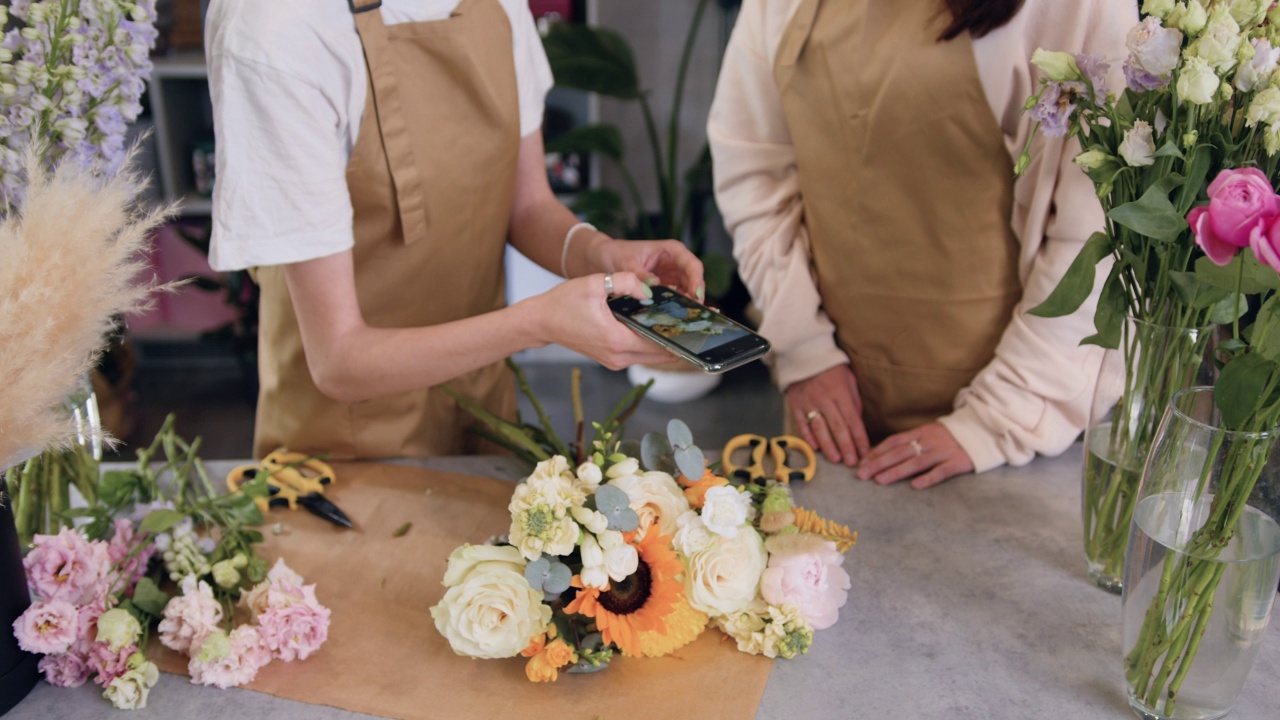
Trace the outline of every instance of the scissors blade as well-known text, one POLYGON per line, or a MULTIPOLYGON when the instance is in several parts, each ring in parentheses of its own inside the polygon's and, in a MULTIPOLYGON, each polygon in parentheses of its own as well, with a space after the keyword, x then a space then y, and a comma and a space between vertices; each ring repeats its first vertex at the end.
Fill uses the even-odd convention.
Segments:
POLYGON ((353 528, 353 523, 341 509, 318 493, 302 495, 297 498, 297 503, 316 515, 336 524, 348 528, 353 528))

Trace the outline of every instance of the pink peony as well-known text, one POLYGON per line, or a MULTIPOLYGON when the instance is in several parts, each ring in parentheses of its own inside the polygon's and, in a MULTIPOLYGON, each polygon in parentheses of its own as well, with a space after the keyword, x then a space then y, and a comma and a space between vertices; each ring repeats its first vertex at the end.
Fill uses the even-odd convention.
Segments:
POLYGON ((106 583, 110 564, 103 543, 92 544, 72 528, 64 528, 56 535, 36 535, 33 541, 34 547, 23 560, 29 586, 36 597, 48 600, 62 600, 78 606, 107 593, 106 583))
POLYGON ((250 625, 241 625, 233 630, 229 637, 229 651, 217 658, 205 657, 219 653, 194 652, 188 667, 193 683, 224 688, 240 686, 253 681, 259 670, 271 661, 271 653, 257 628, 250 625))
POLYGON ((129 670, 128 663, 128 658, 139 650, 135 645, 127 645, 116 651, 112 651, 107 643, 101 642, 94 642, 90 647, 87 659, 88 666, 96 675, 93 681, 105 688, 114 680, 122 676, 129 670))
POLYGON ((14 633, 20 647, 27 652, 37 654, 59 654, 68 651, 80 635, 79 615, 75 606, 63 600, 37 600, 13 623, 14 633))
POLYGON ((38 667, 49 684, 59 687, 78 687, 84 684, 89 678, 92 671, 82 654, 74 652, 65 652, 60 654, 46 655, 39 660, 38 667))
POLYGON ((1264 174, 1256 168, 1223 169, 1208 187, 1209 205, 1194 208, 1188 213, 1187 220, 1195 235, 1196 242, 1213 262, 1221 266, 1228 264, 1239 250, 1250 245, 1252 239, 1264 231, 1274 218, 1280 215, 1280 200, 1264 174))
POLYGON ((761 595, 766 602, 774 606, 794 605, 816 631, 836 624, 839 609, 846 603, 851 583, 849 576, 842 567, 843 557, 833 542, 809 534, 771 536, 766 543, 770 553, 768 565, 761 577, 761 595))
POLYGON ((285 580, 271 586, 267 594, 267 609, 258 616, 260 631, 274 658, 286 661, 306 658, 326 641, 331 611, 319 603, 315 597, 314 585, 300 586, 285 580))
POLYGON ((182 582, 182 594, 169 600, 163 611, 163 617, 158 627, 161 642, 167 647, 183 653, 189 653, 193 645, 198 646, 205 636, 217 629, 223 615, 221 606, 215 598, 209 585, 202 581, 198 581, 194 575, 188 575, 182 582))

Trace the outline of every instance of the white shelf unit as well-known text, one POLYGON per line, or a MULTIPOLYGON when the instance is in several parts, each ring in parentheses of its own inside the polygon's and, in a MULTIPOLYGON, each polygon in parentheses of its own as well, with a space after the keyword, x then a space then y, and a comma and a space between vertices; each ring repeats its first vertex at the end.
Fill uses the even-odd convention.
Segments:
POLYGON ((200 53, 186 53, 153 59, 154 67, 148 93, 155 130, 157 173, 162 196, 166 201, 181 200, 181 213, 186 216, 206 217, 211 214, 212 204, 208 197, 197 192, 192 164, 192 153, 196 143, 212 137, 212 110, 208 87, 205 57, 200 53))

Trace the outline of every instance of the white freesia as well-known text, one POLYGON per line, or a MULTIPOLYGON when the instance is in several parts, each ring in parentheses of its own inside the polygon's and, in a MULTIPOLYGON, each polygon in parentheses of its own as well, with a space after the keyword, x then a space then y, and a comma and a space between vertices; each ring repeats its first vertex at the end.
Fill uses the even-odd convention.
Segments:
POLYGON ((672 545, 675 550, 682 555, 689 556, 714 544, 717 536, 709 530, 696 510, 690 510, 677 518, 677 532, 673 538, 672 545))
POLYGON ((1273 48, 1267 38, 1259 38, 1252 42, 1253 54, 1248 61, 1242 63, 1236 73, 1234 83, 1236 88, 1242 91, 1247 92, 1266 86, 1280 61, 1280 48, 1273 48))
POLYGON ((1119 147, 1118 152, 1130 166, 1138 167, 1147 166, 1154 164, 1154 153, 1156 149, 1153 138, 1153 129, 1150 124, 1142 120, 1136 120, 1133 128, 1126 131, 1119 147))
POLYGON ((685 564, 684 582, 687 596, 694 608, 713 617, 736 612, 747 606, 758 596, 760 579, 767 563, 767 554, 763 540, 755 529, 748 526, 732 537, 717 537, 711 545, 682 558, 685 564))
POLYGON ((1177 66, 1181 53, 1182 33, 1176 29, 1163 27, 1156 17, 1148 17, 1131 29, 1126 36, 1126 44, 1130 52, 1132 61, 1136 66, 1157 77, 1167 76, 1177 66))
POLYGON ((708 530, 718 535, 728 538, 734 537, 748 520, 752 509, 750 496, 731 485, 723 485, 711 488, 706 492, 704 504, 701 513, 702 521, 708 530))
POLYGON ((1217 9, 1212 14, 1207 25, 1199 36, 1188 49, 1188 55, 1201 58, 1217 71, 1225 73, 1235 66, 1237 52, 1242 41, 1239 25, 1226 9, 1217 9))
POLYGON ((1188 103, 1202 105, 1210 103, 1213 99, 1220 83, 1220 79, 1214 70, 1204 58, 1198 57, 1188 57, 1176 85, 1177 94, 1180 99, 1188 103))
POLYGON ((580 548, 582 567, 580 575, 582 582, 585 587, 604 589, 608 587, 609 576, 605 566, 605 557, 604 552, 594 536, 590 534, 584 534, 580 548))
POLYGON ((601 483, 603 478, 603 474, 601 468, 593 462, 584 462, 578 468, 577 473, 577 477, 580 483, 588 487, 593 489, 601 483))
POLYGON ((590 532, 596 534, 604 532, 608 526, 608 518, 601 512, 580 506, 571 508, 570 512, 573 518, 590 532))
POLYGON ((636 571, 639 563, 638 552, 635 546, 627 542, 620 531, 606 531, 597 537, 604 554, 604 567, 610 578, 615 581, 620 581, 628 577, 636 571))
POLYGON ((609 478, 614 479, 637 474, 640 467, 638 459, 629 457, 621 461, 610 466, 607 475, 609 478))
POLYGON ((638 539, 643 539, 651 527, 656 527, 656 531, 663 536, 673 536, 678 529, 677 522, 679 517, 690 509, 688 501, 679 485, 672 476, 664 472, 651 471, 638 475, 624 476, 611 481, 610 485, 624 491, 630 500, 629 505, 639 516, 638 539))
POLYGON ((521 571, 516 571, 509 562, 482 562, 473 566, 458 585, 449 588, 440 603, 430 609, 437 629, 449 642, 456 654, 478 658, 504 658, 517 656, 529 643, 530 639, 544 631, 551 620, 553 610, 543 602, 543 593, 532 588, 521 571))
MULTIPOLYGON (((479 566, 484 566, 491 569, 506 569, 523 574, 526 563, 519 550, 508 545, 479 545, 465 544, 455 549, 449 556, 447 568, 442 583, 448 587, 453 587, 463 582, 468 574, 479 566)), ((301 585, 300 578, 297 584, 301 585)))

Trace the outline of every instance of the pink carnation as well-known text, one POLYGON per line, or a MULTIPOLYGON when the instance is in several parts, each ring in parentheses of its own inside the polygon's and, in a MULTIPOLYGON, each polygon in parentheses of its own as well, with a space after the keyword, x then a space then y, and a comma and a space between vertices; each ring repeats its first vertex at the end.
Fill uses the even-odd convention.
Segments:
POLYGON ((770 555, 767 567, 761 577, 761 597, 772 606, 795 605, 815 630, 825 629, 835 624, 839 610, 846 602, 851 583, 849 576, 842 566, 843 557, 833 542, 807 534, 772 536, 767 542, 770 555))
POLYGON ((315 596, 314 585, 300 586, 287 580, 283 580, 269 588, 267 595, 267 609, 258 616, 260 631, 273 657, 286 661, 304 659, 320 647, 327 638, 330 615, 330 610, 319 603, 315 596))
POLYGON ((37 654, 58 654, 66 652, 79 637, 80 627, 79 615, 76 607, 70 603, 63 600, 37 600, 13 623, 14 633, 20 647, 27 652, 37 654))
POLYGON ((271 654, 257 628, 250 625, 241 625, 233 630, 229 636, 230 652, 220 659, 202 660, 200 652, 193 652, 188 668, 193 683, 224 688, 240 686, 253 681, 259 670, 271 661, 271 654))
POLYGON ((202 581, 198 581, 194 575, 188 575, 182 582, 182 595, 170 599, 163 610, 163 617, 158 627, 161 642, 167 647, 183 653, 189 653, 193 645, 197 647, 206 635, 216 630, 223 615, 221 606, 215 598, 209 585, 202 581))
POLYGON ((65 652, 60 654, 46 655, 39 660, 38 667, 49 684, 59 687, 79 687, 87 681, 92 671, 83 656, 76 652, 65 652))
POLYGON ((114 680, 129 670, 128 665, 128 658, 139 650, 135 645, 127 645, 116 651, 112 651, 106 642, 94 642, 90 647, 87 659, 88 665, 92 671, 96 673, 95 682, 105 688, 114 680))
POLYGON ((105 551, 105 543, 92 544, 72 528, 64 528, 56 535, 36 535, 33 541, 34 547, 23 560, 29 587, 38 598, 49 600, 63 600, 75 605, 81 605, 106 593, 106 579, 111 565, 105 551))

